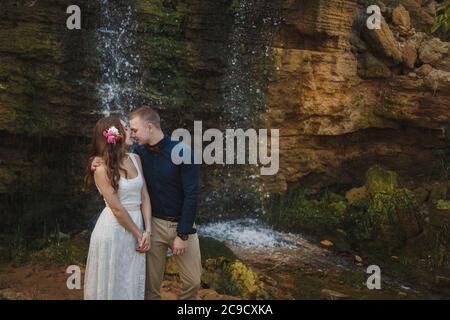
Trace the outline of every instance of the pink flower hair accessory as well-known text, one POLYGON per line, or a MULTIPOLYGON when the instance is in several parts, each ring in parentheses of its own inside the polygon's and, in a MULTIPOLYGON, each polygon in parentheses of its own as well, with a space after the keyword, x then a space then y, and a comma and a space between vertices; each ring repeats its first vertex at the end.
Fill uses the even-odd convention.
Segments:
POLYGON ((108 130, 103 131, 103 135, 106 139, 107 137, 107 143, 116 145, 116 142, 120 141, 122 137, 119 131, 115 126, 111 126, 108 130))

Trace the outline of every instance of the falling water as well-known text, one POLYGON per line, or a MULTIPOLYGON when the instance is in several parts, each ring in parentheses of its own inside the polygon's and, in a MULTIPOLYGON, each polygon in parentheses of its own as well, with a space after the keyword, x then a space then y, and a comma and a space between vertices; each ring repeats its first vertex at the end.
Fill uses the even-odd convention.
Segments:
MULTIPOLYGON (((233 24, 231 30, 225 58, 227 67, 223 77, 221 102, 218 106, 222 115, 219 123, 227 128, 259 129, 258 115, 266 110, 265 93, 273 66, 271 54, 271 48, 273 37, 281 19, 281 12, 279 0, 241 0, 234 1, 233 24)), ((262 183, 259 178, 260 168, 252 165, 225 165, 221 170, 222 188, 216 192, 212 191, 205 201, 207 206, 213 207, 220 203, 222 211, 215 214, 215 218, 222 219, 234 219, 242 216, 242 215, 256 217, 263 213, 263 192, 262 183)))
POLYGON ((113 114, 123 115, 135 107, 137 102, 136 93, 140 85, 139 68, 140 57, 136 50, 136 35, 137 23, 135 17, 136 11, 132 4, 132 0, 98 0, 101 8, 99 25, 96 31, 97 55, 101 76, 100 80, 97 86, 97 92, 101 105, 101 112, 106 116, 113 114))
POLYGON ((265 84, 270 63, 270 47, 275 29, 279 22, 279 11, 277 7, 277 1, 259 0, 239 0, 236 5, 232 30, 228 50, 227 62, 228 66, 223 83, 223 109, 228 116, 233 125, 245 126, 254 124, 254 116, 265 109, 264 96, 265 84))

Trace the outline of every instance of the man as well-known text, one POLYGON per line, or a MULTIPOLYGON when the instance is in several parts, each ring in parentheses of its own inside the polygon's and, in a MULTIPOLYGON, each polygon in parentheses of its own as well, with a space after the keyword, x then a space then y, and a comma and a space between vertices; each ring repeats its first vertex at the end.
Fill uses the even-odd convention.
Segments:
MULTIPOLYGON (((192 160, 190 164, 174 164, 171 156, 172 150, 180 141, 172 141, 170 137, 162 131, 160 124, 160 118, 157 112, 151 108, 143 106, 129 114, 129 118, 132 135, 138 145, 134 151, 140 156, 144 174, 150 196, 152 211, 151 248, 147 255, 146 288, 146 299, 161 299, 160 290, 164 274, 167 249, 171 248, 175 259, 182 284, 178 299, 197 299, 202 269, 199 242, 194 223, 197 209, 198 181, 199 168, 192 160)), ((93 167, 98 166, 98 161, 94 160, 93 167)))

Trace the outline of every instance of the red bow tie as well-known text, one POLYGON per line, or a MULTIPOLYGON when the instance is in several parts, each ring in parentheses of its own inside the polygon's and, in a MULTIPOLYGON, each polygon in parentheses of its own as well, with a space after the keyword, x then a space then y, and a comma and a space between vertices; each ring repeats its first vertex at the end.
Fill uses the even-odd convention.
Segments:
POLYGON ((156 153, 160 153, 160 147, 158 146, 154 146, 146 145, 145 149, 147 150, 145 151, 156 153))

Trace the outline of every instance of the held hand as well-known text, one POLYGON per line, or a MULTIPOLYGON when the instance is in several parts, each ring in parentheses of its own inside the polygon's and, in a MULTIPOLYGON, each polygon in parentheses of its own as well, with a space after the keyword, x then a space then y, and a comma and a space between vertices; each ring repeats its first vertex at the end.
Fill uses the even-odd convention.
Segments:
POLYGON ((97 167, 103 164, 104 162, 104 160, 100 157, 96 157, 92 160, 91 167, 91 171, 95 171, 97 167))
POLYGON ((139 242, 139 247, 137 251, 143 253, 147 252, 149 251, 151 247, 150 234, 147 232, 145 232, 139 242))
POLYGON ((181 238, 177 236, 174 240, 171 248, 173 252, 174 255, 180 255, 180 256, 186 253, 188 245, 188 241, 185 241, 181 239, 181 238))
POLYGON ((136 241, 136 251, 140 252, 141 250, 141 248, 140 244, 142 243, 143 239, 143 234, 141 233, 135 235, 136 241))

